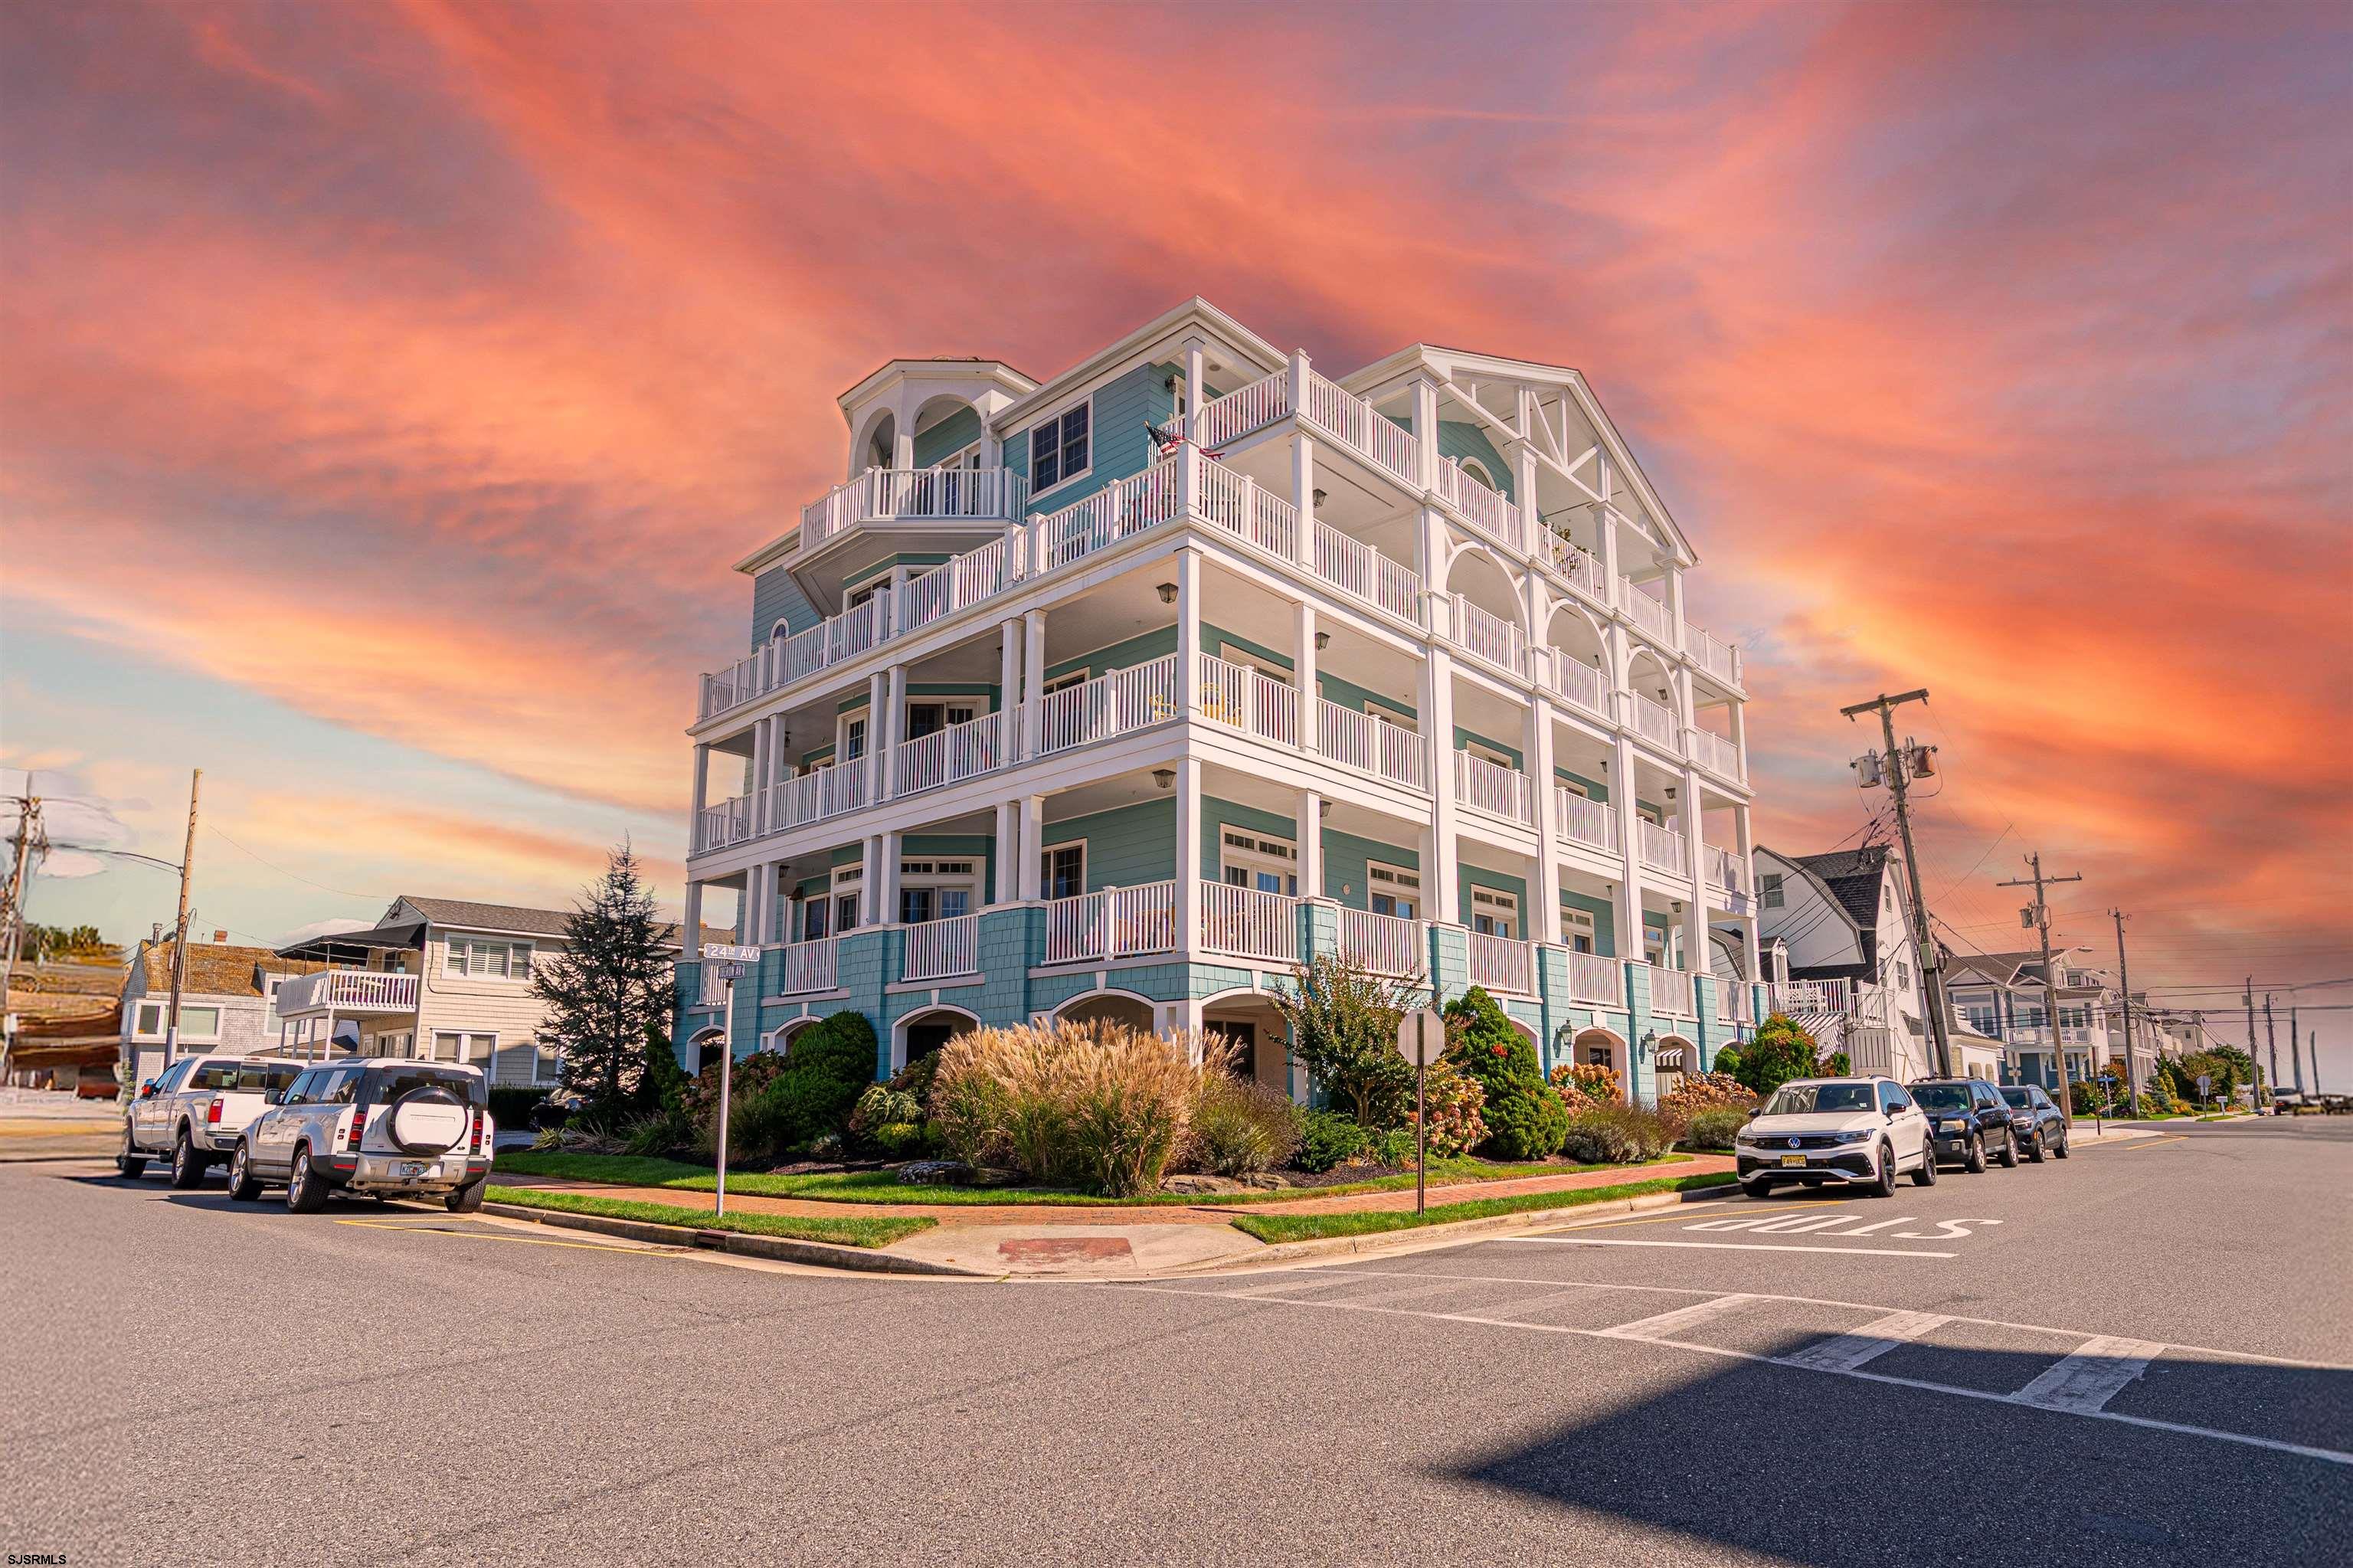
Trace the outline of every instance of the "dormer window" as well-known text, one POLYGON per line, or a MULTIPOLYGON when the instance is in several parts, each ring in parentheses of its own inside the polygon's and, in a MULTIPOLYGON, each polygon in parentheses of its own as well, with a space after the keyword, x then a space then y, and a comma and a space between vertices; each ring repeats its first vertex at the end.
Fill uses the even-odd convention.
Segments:
POLYGON ((1091 467, 1091 404, 1083 401, 1033 428, 1030 433, 1030 480, 1032 493, 1042 492, 1087 471, 1091 467))

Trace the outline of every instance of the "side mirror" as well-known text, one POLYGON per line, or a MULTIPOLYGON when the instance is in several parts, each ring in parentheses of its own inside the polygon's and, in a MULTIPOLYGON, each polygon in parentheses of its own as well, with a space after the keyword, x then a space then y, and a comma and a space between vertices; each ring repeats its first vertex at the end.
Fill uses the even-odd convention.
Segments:
POLYGON ((139 1097, 143 1099, 153 1097, 156 1092, 156 1082, 151 1079, 142 1083, 139 1091, 139 1097))
POLYGON ((277 1106, 284 1103, 285 1094, 284 1089, 270 1089, 265 1093, 265 1103, 271 1106, 277 1106))

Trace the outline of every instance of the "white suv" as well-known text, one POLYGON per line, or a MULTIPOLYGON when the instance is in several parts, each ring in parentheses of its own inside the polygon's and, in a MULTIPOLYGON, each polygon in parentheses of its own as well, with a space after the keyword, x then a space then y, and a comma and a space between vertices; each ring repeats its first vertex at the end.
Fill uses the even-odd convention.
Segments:
POLYGON ((1936 1179, 1932 1130, 1927 1118, 1903 1086, 1883 1076, 1792 1080, 1780 1086, 1736 1137, 1736 1171, 1744 1192, 1755 1198, 1780 1183, 1860 1185, 1874 1196, 1893 1195, 1899 1171, 1909 1171, 1916 1185, 1933 1185, 1936 1179))
POLYGON ((285 1184, 290 1211, 312 1213, 323 1206, 332 1189, 377 1196, 439 1196, 453 1213, 480 1209, 491 1165, 494 1129, 487 1107, 487 1081, 481 1070, 471 1065, 397 1058, 346 1058, 306 1068, 240 1139, 232 1155, 228 1183, 232 1198, 250 1202, 265 1185, 285 1184))

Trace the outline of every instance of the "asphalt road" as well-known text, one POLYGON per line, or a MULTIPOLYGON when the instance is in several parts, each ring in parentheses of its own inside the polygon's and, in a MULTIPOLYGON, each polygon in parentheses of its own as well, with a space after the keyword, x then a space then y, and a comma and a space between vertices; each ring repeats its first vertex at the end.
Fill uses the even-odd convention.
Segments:
POLYGON ((1333 1563, 2272 1563, 2340 1561, 2353 1505, 2352 1123, 2228 1123, 1874 1200, 1746 1202, 1343 1265, 1145 1285, 849 1279, 606 1243, 582 1234, 341 1202, 312 1218, 58 1165, 0 1168, 8 1268, 0 1271, 0 1531, 7 1551, 94 1562, 1333 1563))

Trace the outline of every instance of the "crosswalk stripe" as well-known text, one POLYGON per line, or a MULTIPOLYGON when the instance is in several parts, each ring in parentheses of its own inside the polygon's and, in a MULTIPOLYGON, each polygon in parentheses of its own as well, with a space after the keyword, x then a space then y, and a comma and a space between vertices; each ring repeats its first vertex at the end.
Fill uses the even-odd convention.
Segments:
POLYGON ((1785 1364, 1831 1372, 1849 1372, 1902 1345, 1909 1343, 1951 1320, 1947 1315, 1898 1310, 1847 1333, 1831 1337, 1777 1359, 1785 1364))
POLYGON ((2047 1409, 2086 1414, 2100 1412, 2108 1401, 2146 1371, 2149 1361, 2164 1349, 2161 1343, 2113 1337, 2101 1337, 2089 1340, 2010 1397, 2019 1403, 2047 1409))
POLYGON ((1601 1331, 1611 1337, 1643 1340, 1666 1339, 1707 1323, 1750 1304, 1754 1298, 1745 1294, 1730 1294, 1620 1325, 1601 1331))
POLYGON ((1276 1281, 1245 1289, 1226 1291, 1218 1293, 1229 1298, 1242 1299, 1277 1296, 1285 1292, 1323 1288, 1347 1282, 1356 1277, 1336 1271, 1330 1271, 1319 1276, 1289 1275, 1276 1281))

